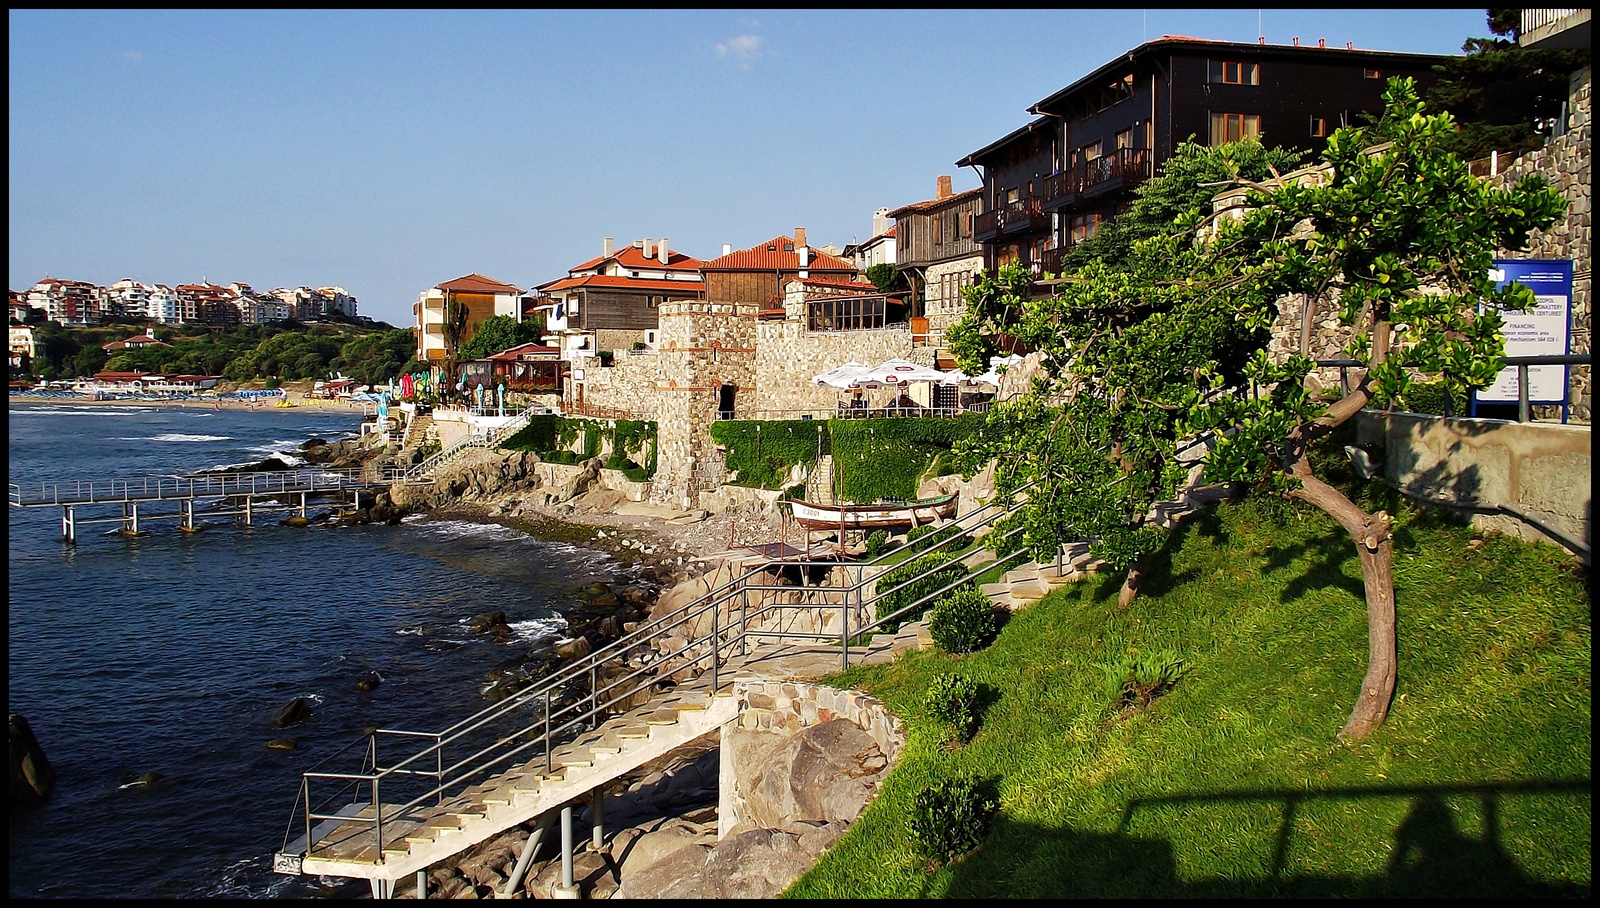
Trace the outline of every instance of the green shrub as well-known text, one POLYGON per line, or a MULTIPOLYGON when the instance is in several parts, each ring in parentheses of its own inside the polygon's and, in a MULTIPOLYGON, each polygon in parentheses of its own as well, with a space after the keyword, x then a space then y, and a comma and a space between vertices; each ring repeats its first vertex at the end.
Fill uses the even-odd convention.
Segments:
POLYGON ((1141 654, 1127 654, 1098 665, 1104 676, 1104 694, 1113 711, 1126 714, 1143 708, 1172 688, 1186 671, 1185 663, 1173 650, 1164 649, 1159 651, 1141 654))
POLYGON ((815 464, 820 453, 829 454, 827 420, 758 421, 748 420, 719 420, 710 425, 713 441, 725 448, 725 467, 736 477, 730 481, 741 486, 766 489, 778 488, 796 464, 815 464))
POLYGON ((956 443, 982 430, 984 414, 966 414, 954 419, 882 419, 826 420, 841 498, 858 502, 874 502, 887 499, 913 499, 920 481, 942 454, 947 454, 956 443))
POLYGON ((947 862, 976 848, 986 836, 999 803, 987 785, 967 776, 959 776, 936 782, 915 794, 911 823, 911 838, 922 856, 937 862, 947 862))
MULTIPOLYGON (((876 604, 876 615, 887 616, 921 599, 966 576, 966 570, 958 564, 952 564, 908 584, 902 589, 883 595, 876 604)), ((876 591, 888 591, 943 563, 949 557, 943 550, 906 562, 891 569, 879 577, 876 583, 876 591)), ((934 604, 929 600, 900 617, 884 625, 884 632, 893 633, 905 622, 917 620, 934 604)))
POLYGON ((949 523, 941 526, 926 524, 915 527, 908 531, 906 535, 907 544, 929 536, 933 537, 923 547, 931 548, 953 537, 960 536, 955 543, 939 550, 947 554, 966 549, 971 543, 970 537, 963 535, 961 527, 954 523, 949 523))
POLYGON ((866 555, 870 558, 876 558, 888 548, 889 538, 888 530, 878 529, 868 535, 864 544, 866 555))
POLYGON ((999 621, 994 604, 978 588, 968 585, 954 589, 934 604, 928 626, 933 640, 939 648, 951 653, 969 653, 983 648, 993 641, 999 629, 999 621))
POLYGON ((958 674, 935 677, 926 695, 925 706, 930 715, 949 726, 955 737, 961 741, 969 740, 978 727, 980 720, 978 701, 980 691, 977 683, 958 674))
MULTIPOLYGON (((1426 382, 1412 381, 1402 396, 1402 406, 1398 408, 1421 414, 1444 415, 1446 410, 1446 403, 1452 396, 1444 381, 1426 382)), ((1464 416, 1468 411, 1469 404, 1465 393, 1455 394, 1453 401, 1453 415, 1464 416)))

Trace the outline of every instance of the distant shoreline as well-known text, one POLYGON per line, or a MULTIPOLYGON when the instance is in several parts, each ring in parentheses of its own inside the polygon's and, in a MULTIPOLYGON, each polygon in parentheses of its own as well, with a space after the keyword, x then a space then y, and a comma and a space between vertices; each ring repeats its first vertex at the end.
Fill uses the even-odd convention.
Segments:
POLYGON ((119 406, 206 410, 231 410, 276 411, 309 410, 323 412, 344 412, 371 415, 374 404, 355 401, 314 399, 291 396, 293 407, 278 407, 275 400, 266 398, 258 402, 225 398, 156 398, 93 400, 85 396, 61 397, 38 397, 26 394, 11 394, 9 398, 9 406, 33 406, 54 405, 77 406, 119 406))

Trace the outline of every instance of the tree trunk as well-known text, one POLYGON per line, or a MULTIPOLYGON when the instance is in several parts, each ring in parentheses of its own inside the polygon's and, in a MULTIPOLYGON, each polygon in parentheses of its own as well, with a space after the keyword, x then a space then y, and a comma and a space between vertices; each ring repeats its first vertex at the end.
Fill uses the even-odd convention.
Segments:
POLYGON ((1142 565, 1142 557, 1131 564, 1118 598, 1117 611, 1124 611, 1136 597, 1143 580, 1142 565))
POLYGON ((1361 561, 1368 616, 1369 650, 1368 668, 1359 697, 1339 737, 1348 740, 1361 740, 1385 720, 1396 682, 1397 668, 1396 618, 1392 570, 1392 550, 1391 518, 1385 511, 1368 515, 1338 490, 1314 476, 1304 456, 1293 461, 1291 473, 1302 482, 1302 487, 1290 494, 1313 504, 1333 517, 1352 537, 1361 561))

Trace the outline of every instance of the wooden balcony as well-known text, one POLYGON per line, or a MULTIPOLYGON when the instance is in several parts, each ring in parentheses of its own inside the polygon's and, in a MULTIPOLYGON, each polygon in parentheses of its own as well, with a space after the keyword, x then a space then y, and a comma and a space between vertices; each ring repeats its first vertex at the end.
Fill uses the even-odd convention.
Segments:
POLYGON ((991 211, 977 214, 974 221, 974 239, 980 243, 992 240, 999 236, 999 225, 998 212, 991 211))
POLYGON ((1114 191, 1131 189, 1151 177, 1151 157, 1146 149, 1120 149, 1085 166, 1080 192, 1085 197, 1095 197, 1114 191))
POLYGON ((1152 176, 1152 158, 1147 149, 1119 149, 1110 155, 1080 164, 1046 179, 1043 207, 1045 211, 1054 211, 1119 190, 1130 190, 1152 176))
POLYGON ((1000 216, 999 231, 1003 235, 1050 229, 1050 216, 1042 210, 1042 198, 1034 197, 1006 203, 999 211, 1000 216))

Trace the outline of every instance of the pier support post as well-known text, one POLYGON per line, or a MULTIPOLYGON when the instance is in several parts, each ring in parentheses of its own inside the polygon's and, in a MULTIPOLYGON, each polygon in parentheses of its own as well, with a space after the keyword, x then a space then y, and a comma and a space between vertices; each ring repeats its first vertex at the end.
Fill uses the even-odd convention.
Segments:
POLYGON ((68 505, 63 506, 62 531, 65 542, 75 544, 75 510, 74 506, 68 505))
POLYGON ((193 511, 193 499, 184 499, 182 502, 182 530, 193 533, 195 529, 193 511))
POLYGON ((427 889, 428 877, 426 869, 419 869, 416 875, 416 890, 418 899, 427 899, 427 889))
POLYGON ((604 785, 593 789, 591 809, 592 829, 590 849, 596 852, 602 851, 604 847, 604 785))
POLYGON ((304 492, 300 492, 300 501, 299 516, 303 517, 307 517, 307 494, 304 492))
POLYGON ((244 522, 246 527, 250 526, 252 521, 252 510, 253 498, 247 495, 245 499, 244 522))
POLYGON ((561 876, 561 883, 553 892, 554 897, 560 899, 577 899, 579 895, 578 887, 574 884, 573 873, 573 809, 570 803, 561 808, 561 821, 562 831, 561 854, 562 865, 561 876))
POLYGON ((511 899, 520 886, 550 826, 550 815, 546 814, 532 832, 504 886, 497 896, 502 899, 511 899))

